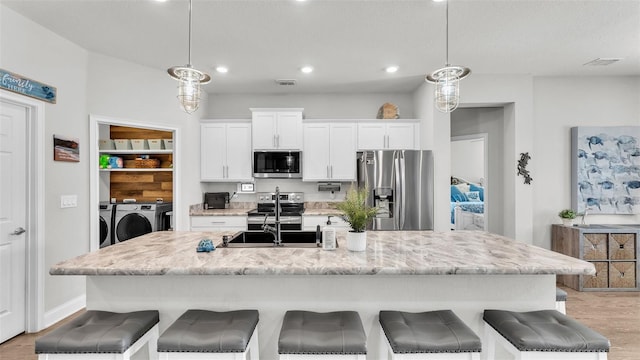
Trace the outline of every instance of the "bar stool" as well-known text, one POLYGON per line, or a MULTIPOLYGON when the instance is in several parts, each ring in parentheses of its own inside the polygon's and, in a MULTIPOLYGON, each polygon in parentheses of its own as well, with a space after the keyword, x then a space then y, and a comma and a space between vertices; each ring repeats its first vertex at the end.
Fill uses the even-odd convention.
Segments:
POLYGON ((256 329, 258 321, 258 310, 243 310, 223 312, 219 312, 204 310, 188 310, 164 331, 158 340, 158 352, 160 360, 187 359, 234 360, 259 360, 259 354, 258 335, 256 329))
POLYGON ((560 360, 564 359, 581 360, 606 360, 610 345, 609 340, 600 334, 563 314, 555 310, 546 310, 527 312, 515 312, 499 310, 485 310, 483 318, 485 323, 485 339, 486 343, 483 352, 483 359, 495 359, 495 344, 498 343, 518 359, 541 360, 560 360))
POLYGON ((284 317, 278 343, 279 360, 308 360, 329 359, 352 360, 366 360, 366 337, 359 314, 354 311, 345 311, 322 313, 306 311, 287 311, 284 317))
POLYGON ((379 321, 383 331, 381 342, 387 344, 387 359, 392 360, 444 359, 451 360, 479 360, 482 346, 480 338, 457 316, 450 310, 440 310, 427 312, 415 313, 395 311, 379 311, 379 321))
POLYGON ((566 315, 566 308, 567 292, 559 288, 556 288, 556 310, 566 315))
POLYGON ((157 356, 156 349, 156 342, 158 338, 158 329, 159 315, 158 311, 141 311, 124 313, 90 310, 75 319, 48 334, 36 339, 35 350, 39 360, 84 360, 97 359, 129 360, 131 356, 143 347, 148 344, 149 359, 155 360, 157 356))

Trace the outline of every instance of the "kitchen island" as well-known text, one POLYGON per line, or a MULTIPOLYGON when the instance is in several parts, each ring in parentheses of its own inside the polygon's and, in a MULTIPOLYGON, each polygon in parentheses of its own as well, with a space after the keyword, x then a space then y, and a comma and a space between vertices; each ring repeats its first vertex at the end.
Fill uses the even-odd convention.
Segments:
POLYGON ((367 335, 368 356, 372 359, 380 358, 380 333, 377 316, 379 310, 425 311, 450 308, 481 336, 482 311, 487 308, 517 310, 552 309, 555 305, 555 274, 591 275, 595 273, 594 266, 587 262, 486 232, 464 231, 440 233, 428 231, 396 232, 392 231, 368 232, 367 251, 359 253, 349 251, 344 247, 346 232, 338 231, 338 249, 329 252, 318 248, 218 248, 210 253, 198 253, 194 250, 201 239, 210 238, 218 245, 224 232, 158 232, 149 234, 56 264, 49 272, 53 275, 87 275, 87 308, 115 311, 154 309, 160 310, 160 331, 164 330, 187 309, 209 309, 213 310, 256 309, 260 311, 259 334, 261 359, 277 359, 277 341, 284 312, 290 310, 330 311, 355 310, 360 313, 367 335))

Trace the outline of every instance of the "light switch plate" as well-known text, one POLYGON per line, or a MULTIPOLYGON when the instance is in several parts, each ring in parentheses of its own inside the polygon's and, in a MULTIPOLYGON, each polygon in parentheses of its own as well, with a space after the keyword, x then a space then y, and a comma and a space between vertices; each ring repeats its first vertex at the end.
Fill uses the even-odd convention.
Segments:
POLYGON ((77 195, 61 195, 60 201, 61 201, 60 207, 63 208, 68 208, 77 207, 77 195))

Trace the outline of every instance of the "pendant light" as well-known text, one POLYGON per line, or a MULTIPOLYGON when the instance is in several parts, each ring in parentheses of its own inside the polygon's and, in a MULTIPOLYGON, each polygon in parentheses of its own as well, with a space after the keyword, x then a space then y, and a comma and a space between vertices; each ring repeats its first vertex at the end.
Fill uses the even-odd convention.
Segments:
POLYGON ((425 81, 436 84, 435 95, 435 106, 439 111, 447 113, 451 112, 458 107, 459 99, 459 81, 468 76, 472 71, 468 68, 463 66, 449 65, 449 45, 448 6, 448 0, 446 0, 446 63, 445 67, 434 71, 426 76, 425 81))
POLYGON ((188 64, 183 66, 176 66, 172 67, 167 70, 171 77, 179 81, 177 97, 184 111, 190 114, 198 110, 201 90, 200 84, 208 84, 211 80, 211 76, 206 73, 193 68, 191 64, 191 46, 192 24, 192 0, 189 0, 189 19, 188 52, 188 64))

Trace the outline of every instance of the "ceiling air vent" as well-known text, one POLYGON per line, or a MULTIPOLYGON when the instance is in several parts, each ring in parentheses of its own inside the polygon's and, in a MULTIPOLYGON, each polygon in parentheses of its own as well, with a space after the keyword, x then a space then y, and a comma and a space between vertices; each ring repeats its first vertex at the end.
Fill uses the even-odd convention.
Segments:
POLYGON ((582 65, 587 66, 605 66, 617 62, 621 60, 620 58, 597 58, 584 64, 582 65))
POLYGON ((293 86, 296 84, 296 80, 294 79, 275 79, 276 83, 281 86, 293 86))

